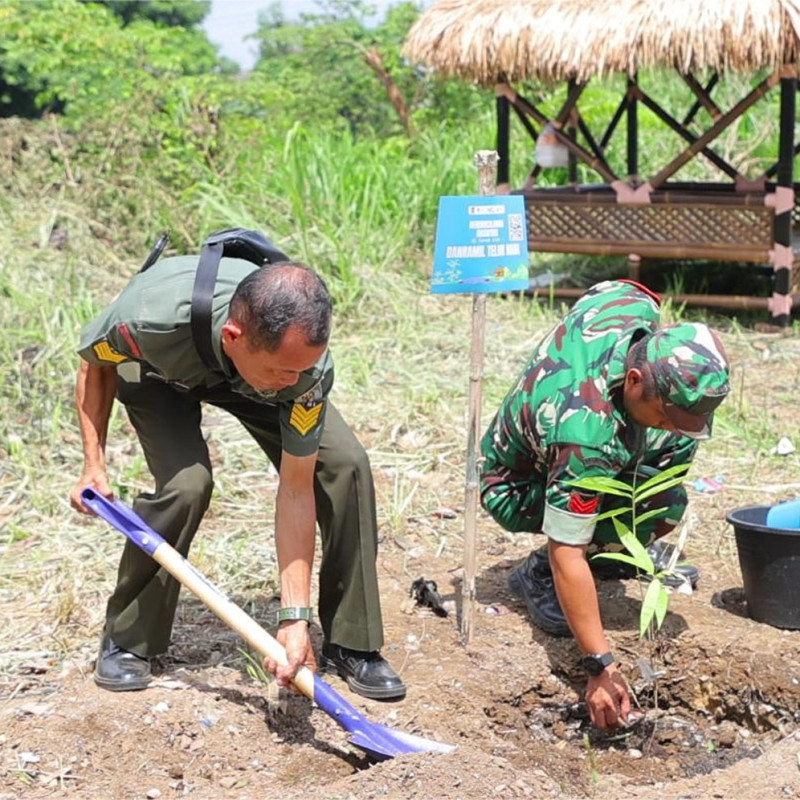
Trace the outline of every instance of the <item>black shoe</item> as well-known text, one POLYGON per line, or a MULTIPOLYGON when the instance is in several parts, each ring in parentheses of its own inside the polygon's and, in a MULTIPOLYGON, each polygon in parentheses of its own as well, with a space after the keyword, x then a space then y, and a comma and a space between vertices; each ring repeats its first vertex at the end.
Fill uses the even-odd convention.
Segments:
POLYGON ((547 547, 533 552, 509 574, 508 585, 510 590, 525 601, 529 614, 535 623, 542 631, 555 636, 571 636, 572 634, 558 600, 549 563, 547 547))
POLYGON ((122 649, 115 644, 108 635, 104 635, 102 639, 94 673, 94 680, 97 685, 104 689, 111 691, 129 691, 145 689, 148 685, 151 677, 151 668, 149 659, 137 655, 133 653, 122 649))
POLYGON ((351 690, 364 697, 381 700, 393 700, 402 699, 406 694, 406 688, 402 680, 391 666, 377 651, 369 652, 356 651, 333 644, 324 643, 320 663, 321 671, 332 674, 337 674, 346 681, 351 690))
MULTIPOLYGON (((637 570, 634 566, 626 563, 608 559, 590 559, 589 563, 593 573, 598 580, 635 578, 637 575, 646 581, 650 581, 650 576, 637 570)), ((661 580, 665 585, 676 588, 687 582, 695 589, 700 577, 699 569, 695 566, 684 561, 682 553, 672 572, 661 580)), ((657 572, 666 568, 675 550, 674 545, 657 539, 646 548, 653 562, 657 572)))

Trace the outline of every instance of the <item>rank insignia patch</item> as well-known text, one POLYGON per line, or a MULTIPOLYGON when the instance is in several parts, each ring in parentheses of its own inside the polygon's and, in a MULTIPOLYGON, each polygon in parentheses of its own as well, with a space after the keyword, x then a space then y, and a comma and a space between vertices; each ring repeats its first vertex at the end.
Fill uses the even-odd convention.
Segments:
POLYGON ((107 341, 103 340, 93 345, 93 349, 96 356, 99 360, 117 364, 127 360, 127 356, 123 355, 112 348, 107 341))
POLYGON ((589 515, 596 513, 598 508, 600 499, 598 495, 590 496, 583 495, 578 492, 573 491, 570 496, 567 509, 573 513, 589 515))
POLYGON ((296 402, 293 406, 289 422, 302 436, 306 435, 317 423, 323 409, 323 403, 320 402, 310 408, 306 408, 300 402, 296 402))

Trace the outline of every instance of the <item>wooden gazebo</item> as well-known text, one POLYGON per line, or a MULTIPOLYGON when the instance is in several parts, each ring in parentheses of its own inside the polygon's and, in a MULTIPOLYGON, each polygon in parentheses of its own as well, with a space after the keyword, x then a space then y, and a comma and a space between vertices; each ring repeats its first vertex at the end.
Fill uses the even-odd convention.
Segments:
MULTIPOLYGON (((703 259, 771 265, 774 275, 772 296, 679 295, 682 302, 728 307, 769 309, 776 325, 789 324, 800 265, 800 233, 793 242, 794 222, 800 223, 800 208, 792 163, 800 148, 794 141, 800 22, 800 0, 486 0, 438 0, 422 14, 408 34, 405 55, 441 75, 458 77, 495 89, 497 113, 498 190, 525 194, 531 251, 629 256, 630 271, 638 278, 639 259, 703 259), (774 90, 780 91, 780 122, 775 159, 761 174, 748 176, 712 146, 716 139, 760 99, 774 90), (521 188, 509 188, 510 118, 512 110, 534 141, 545 127, 568 152, 568 182, 558 186, 536 186, 542 168, 536 163, 521 188), (652 175, 639 176, 639 110, 643 105, 686 142, 683 150, 652 175), (579 110, 581 96, 589 81, 615 73, 627 75, 627 87, 603 131, 591 131, 579 110), (691 103, 680 119, 666 110, 639 78, 656 67, 676 71, 691 91, 691 103), (730 109, 719 108, 713 90, 724 75, 737 72, 762 78, 730 109), (560 109, 549 117, 527 97, 526 81, 548 85, 567 83, 566 99, 560 109), (683 166, 699 156, 709 160, 720 174, 716 182, 678 182, 674 176, 683 166), (625 133, 625 174, 617 174, 608 163, 607 150, 613 136, 625 133), (599 183, 578 183, 579 162, 597 173, 599 183), (702 117, 710 121, 704 129, 697 129, 702 117)), ((561 289, 560 296, 576 296, 581 290, 561 289)))

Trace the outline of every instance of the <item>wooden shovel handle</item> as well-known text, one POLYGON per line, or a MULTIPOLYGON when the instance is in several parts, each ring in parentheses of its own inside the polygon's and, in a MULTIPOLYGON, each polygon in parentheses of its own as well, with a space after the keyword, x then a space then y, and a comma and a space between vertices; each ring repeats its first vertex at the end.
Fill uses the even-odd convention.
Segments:
MULTIPOLYGON (((283 665, 287 664, 287 656, 284 647, 260 625, 227 597, 174 549, 164 541, 154 551, 153 558, 184 586, 188 589, 223 621, 253 647, 258 653, 283 665)), ((295 686, 310 699, 314 700, 314 675, 310 669, 304 666, 297 673, 293 681, 295 686)))

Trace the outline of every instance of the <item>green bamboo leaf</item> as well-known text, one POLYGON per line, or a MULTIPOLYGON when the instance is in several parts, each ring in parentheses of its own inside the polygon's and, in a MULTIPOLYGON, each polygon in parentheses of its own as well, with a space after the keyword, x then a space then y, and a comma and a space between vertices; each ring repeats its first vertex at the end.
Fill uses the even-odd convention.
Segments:
POLYGON ((660 508, 653 509, 636 516, 637 526, 648 520, 662 513, 666 510, 666 507, 658 507, 660 508))
POLYGON ((649 478, 647 480, 636 486, 636 491, 639 492, 650 488, 675 477, 684 476, 690 466, 689 464, 681 464, 668 468, 649 478))
POLYGON ((655 571, 655 567, 651 558, 642 544, 624 524, 614 517, 613 523, 621 542, 625 548, 634 557, 640 570, 652 576, 655 571))
MULTIPOLYGON (((599 493, 612 495, 626 498, 627 499, 631 499, 632 495, 630 489, 626 492, 610 486, 598 486, 590 490, 599 493)), ((578 487, 581 488, 589 488, 587 487, 578 487)))
POLYGON ((612 478, 600 476, 587 477, 568 482, 568 485, 597 492, 609 494, 613 494, 626 497, 631 497, 632 493, 632 487, 626 483, 612 478))
POLYGON ((659 481, 648 486, 644 486, 636 487, 635 495, 644 494, 648 495, 662 491, 663 491, 676 485, 680 485, 686 481, 685 476, 674 476, 669 478, 659 481))
POLYGON ((657 583, 660 587, 655 613, 656 621, 656 630, 660 629, 667 613, 669 602, 669 595, 662 582, 654 579, 653 583, 657 583))
POLYGON ((627 482, 605 476, 596 476, 583 479, 584 480, 592 480, 596 481, 602 485, 620 490, 621 491, 630 492, 632 487, 627 482))
POLYGON ((627 554, 614 552, 616 553, 599 553, 592 557, 592 560, 599 559, 604 559, 623 562, 631 565, 640 569, 642 568, 633 556, 627 554))
POLYGON ((679 486, 684 483, 684 478, 676 478, 664 482, 656 486, 640 492, 638 489, 634 496, 637 503, 651 496, 658 494, 674 487, 679 486))
POLYGON ((630 529, 623 523, 618 519, 615 516, 612 520, 615 529, 622 542, 624 535, 631 535, 630 529))
POLYGON ((640 638, 644 636, 656 611, 660 591, 664 588, 658 580, 652 580, 643 599, 640 617, 640 638))
POLYGON ((630 509, 626 507, 611 509, 607 511, 603 512, 597 517, 596 522, 599 522, 603 520, 616 517, 626 513, 630 512, 630 509))

